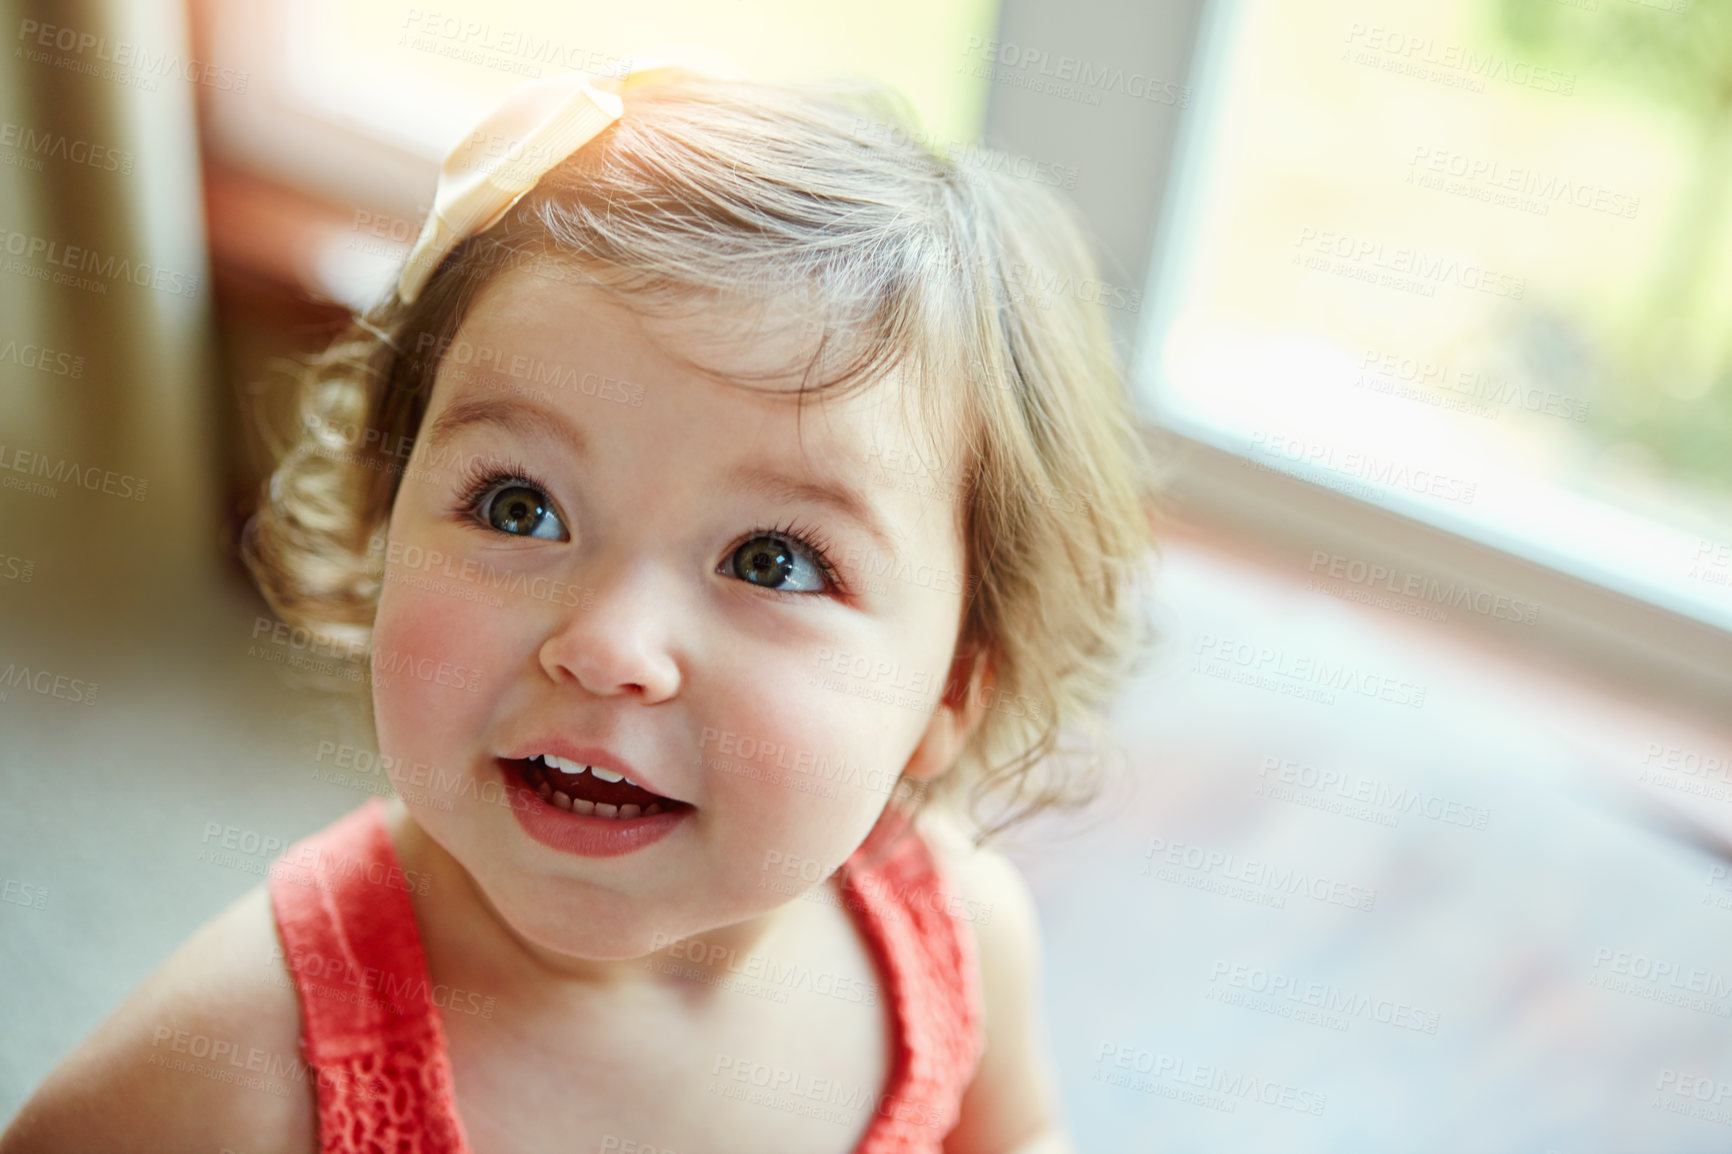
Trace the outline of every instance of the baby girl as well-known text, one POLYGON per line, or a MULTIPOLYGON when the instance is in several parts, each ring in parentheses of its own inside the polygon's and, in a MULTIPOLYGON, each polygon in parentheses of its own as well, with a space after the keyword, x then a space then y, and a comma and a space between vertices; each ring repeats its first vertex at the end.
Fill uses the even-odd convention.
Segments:
POLYGON ((247 560, 280 616, 363 655, 379 751, 397 787, 285 852, 266 881, 200 930, 48 1077, 0 1145, 6 1151, 535 1151, 1031 1154, 1067 1150, 1040 1026, 1038 925, 1025 883, 986 840, 1010 822, 1087 795, 1092 761, 1063 755, 1100 722, 1139 636, 1137 578, 1150 545, 1142 448, 1100 307, 1081 288, 1099 279, 1075 213, 1045 190, 931 153, 882 90, 864 85, 770 86, 661 66, 614 80, 568 77, 524 85, 445 162, 434 210, 393 294, 312 366, 302 384, 301 426, 247 535, 247 560))

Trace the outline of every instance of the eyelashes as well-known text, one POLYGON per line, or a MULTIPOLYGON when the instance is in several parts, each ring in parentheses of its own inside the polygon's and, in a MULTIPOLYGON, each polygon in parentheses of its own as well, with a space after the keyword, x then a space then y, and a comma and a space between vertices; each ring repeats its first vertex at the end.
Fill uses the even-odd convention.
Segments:
POLYGON ((460 495, 457 502, 457 511, 477 517, 482 498, 492 489, 504 483, 513 482, 545 492, 545 487, 527 474, 527 470, 507 462, 501 462, 497 465, 486 465, 472 461, 460 483, 460 495))
MULTIPOLYGON (((831 546, 827 537, 816 527, 803 526, 796 522, 788 522, 769 529, 756 529, 744 536, 729 552, 730 558, 747 544, 766 537, 792 544, 808 555, 830 591, 846 594, 848 590, 830 559, 831 546)), ((812 594, 783 590, 769 590, 786 595, 807 596, 812 594)))
MULTIPOLYGON (((508 460, 485 461, 471 461, 461 478, 451 512, 458 523, 492 534, 537 539, 537 535, 509 533, 490 522, 485 508, 490 498, 513 488, 531 489, 545 498, 549 515, 563 527, 547 487, 528 468, 508 460)), ((807 556, 827 587, 822 590, 785 590, 763 585, 755 586, 784 597, 807 597, 823 593, 847 594, 848 588, 831 559, 832 543, 819 528, 788 520, 768 528, 756 528, 738 538, 729 550, 722 568, 747 544, 768 538, 790 545, 807 556)))
POLYGON ((502 461, 483 463, 472 460, 460 484, 459 495, 453 513, 460 522, 503 535, 558 540, 570 540, 562 521, 552 506, 547 487, 521 466, 502 461), (534 522, 527 533, 517 533, 494 522, 492 504, 497 498, 513 492, 535 494, 541 499, 528 501, 520 499, 511 503, 511 511, 518 518, 533 516, 534 522), (541 530, 551 525, 557 532, 551 536, 541 530))

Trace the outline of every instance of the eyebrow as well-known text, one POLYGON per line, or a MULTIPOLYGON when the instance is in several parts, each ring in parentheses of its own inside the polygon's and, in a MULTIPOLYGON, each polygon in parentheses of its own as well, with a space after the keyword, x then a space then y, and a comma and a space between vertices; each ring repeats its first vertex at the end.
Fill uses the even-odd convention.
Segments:
POLYGON ((760 465, 741 464, 730 468, 724 477, 729 485, 778 499, 812 503, 822 505, 855 522, 869 534, 894 561, 900 558, 894 541, 872 504, 852 489, 831 483, 800 478, 760 465))
POLYGON ((588 440, 582 430, 559 414, 540 406, 509 398, 468 398, 455 401, 444 409, 428 433, 429 451, 436 451, 465 428, 491 425, 522 436, 548 438, 563 441, 578 455, 585 454, 588 440))
MULTIPOLYGON (((477 397, 456 400, 443 410, 428 432, 428 448, 435 452, 465 428, 491 425, 522 436, 549 438, 565 442, 578 455, 586 454, 588 440, 583 430, 554 411, 518 399, 477 397)), ((860 525, 894 561, 900 557, 895 540, 871 503, 855 491, 839 484, 801 478, 762 465, 738 464, 729 469, 724 478, 728 485, 777 499, 817 504, 829 508, 860 525)))

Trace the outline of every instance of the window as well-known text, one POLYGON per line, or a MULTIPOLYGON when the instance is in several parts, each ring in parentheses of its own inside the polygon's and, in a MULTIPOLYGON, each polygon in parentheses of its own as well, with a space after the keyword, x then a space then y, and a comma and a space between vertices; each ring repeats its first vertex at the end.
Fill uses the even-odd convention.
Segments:
POLYGON ((866 6, 817 6, 784 0, 719 5, 689 0, 643 5, 574 4, 555 0, 465 0, 428 6, 348 0, 204 0, 198 25, 212 55, 251 76, 247 100, 206 99, 201 113, 211 162, 357 213, 353 226, 325 220, 326 241, 305 254, 285 254, 278 263, 308 267, 311 291, 357 308, 372 302, 400 265, 429 207, 438 160, 494 100, 524 80, 573 72, 617 73, 632 54, 648 55, 664 44, 693 44, 718 52, 753 76, 769 79, 871 74, 905 94, 934 144, 975 140, 986 109, 986 81, 968 71, 955 46, 989 37, 997 16, 996 0, 968 0, 936 6, 901 0, 866 6))
POLYGON ((459 0, 426 7, 369 0, 237 0, 209 5, 202 18, 215 52, 263 79, 266 99, 215 105, 216 149, 264 172, 338 191, 377 183, 313 149, 281 148, 283 123, 255 135, 276 147, 256 149, 246 134, 252 107, 271 103, 272 114, 298 120, 301 133, 341 130, 371 145, 371 169, 378 170, 392 153, 419 158, 428 170, 490 103, 524 80, 574 72, 617 73, 628 59, 670 44, 693 44, 720 53, 754 76, 772 80, 856 74, 872 74, 905 94, 936 141, 972 140, 984 116, 986 84, 963 67, 955 45, 990 35, 996 16, 995 0, 969 0, 937 6, 902 0, 866 6, 815 6, 791 0, 763 0, 725 5, 684 0, 646 5, 574 4, 557 0, 459 0))
POLYGON ((1164 425, 1237 456, 1240 468, 1283 472, 1732 631, 1732 228, 1725 228, 1730 118, 1722 102, 1732 51, 1709 6, 1677 0, 1484 0, 1456 5, 1219 0, 1206 16, 1194 74, 1195 101, 1183 137, 1151 286, 1156 309, 1138 350, 1138 385, 1164 425))

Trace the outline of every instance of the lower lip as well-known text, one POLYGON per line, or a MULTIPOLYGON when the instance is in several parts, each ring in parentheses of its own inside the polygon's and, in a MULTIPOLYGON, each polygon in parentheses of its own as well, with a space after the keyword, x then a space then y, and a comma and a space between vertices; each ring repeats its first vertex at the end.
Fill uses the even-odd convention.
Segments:
POLYGON ((536 792, 525 787, 508 766, 496 760, 495 767, 504 779, 513 799, 511 810, 521 828, 533 839, 553 849, 584 857, 615 857, 635 852, 665 838, 685 819, 691 807, 683 805, 673 810, 653 815, 627 819, 598 817, 564 810, 542 799, 536 792))

